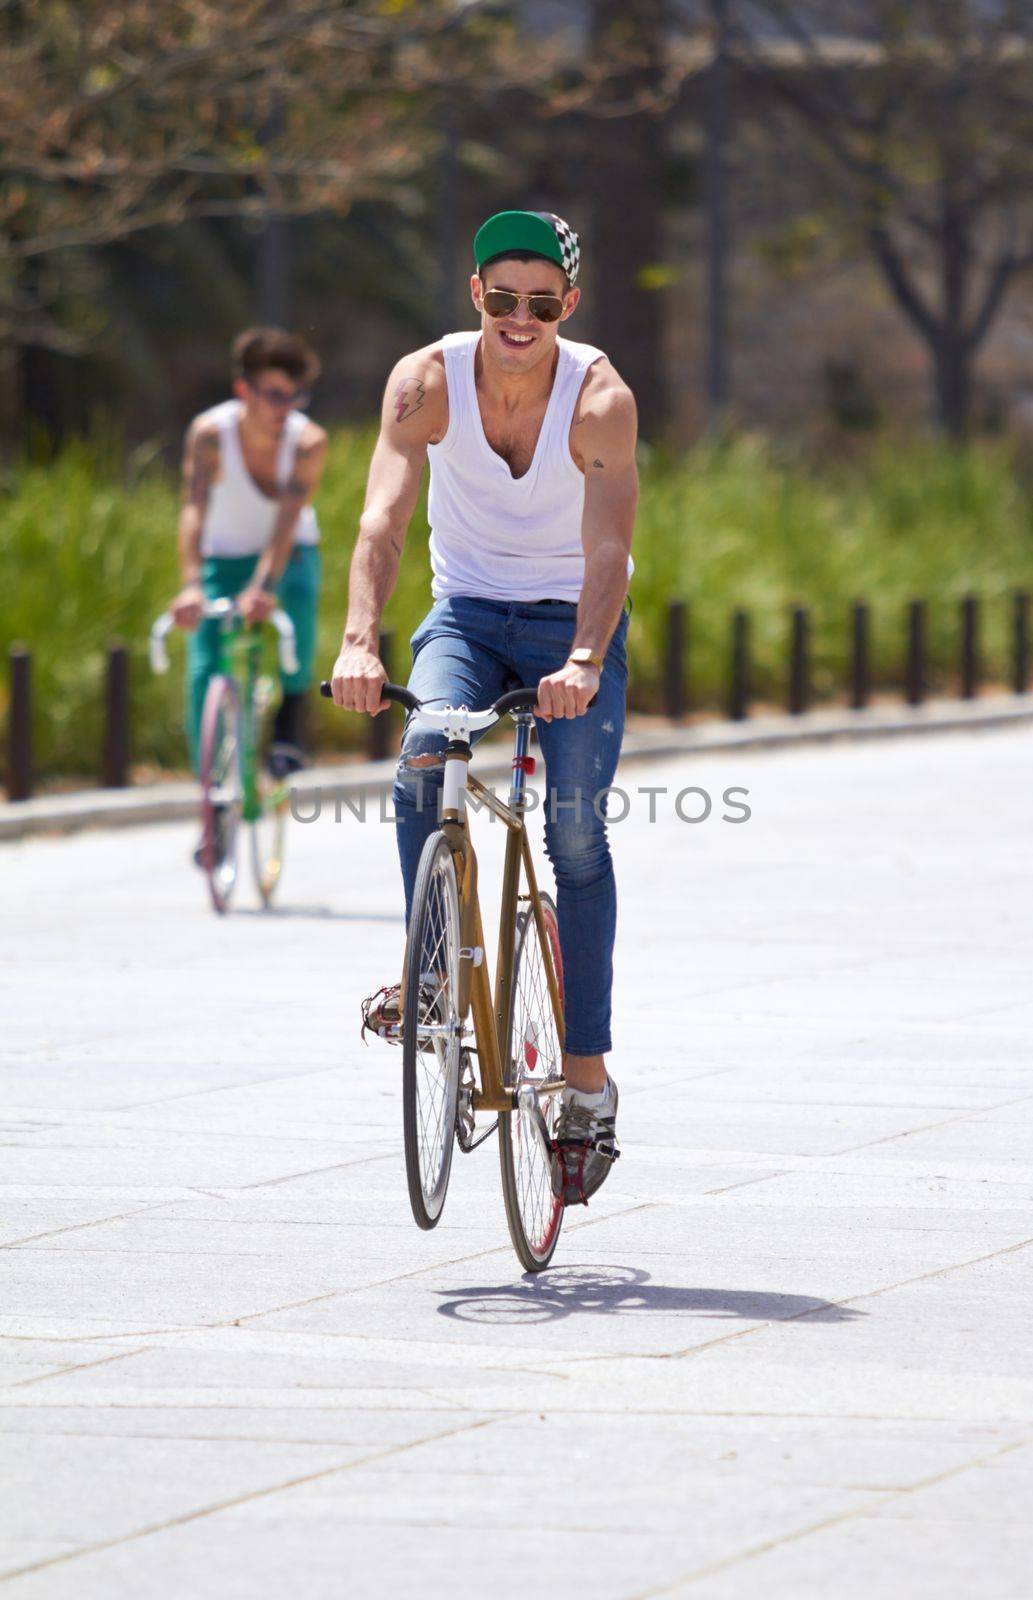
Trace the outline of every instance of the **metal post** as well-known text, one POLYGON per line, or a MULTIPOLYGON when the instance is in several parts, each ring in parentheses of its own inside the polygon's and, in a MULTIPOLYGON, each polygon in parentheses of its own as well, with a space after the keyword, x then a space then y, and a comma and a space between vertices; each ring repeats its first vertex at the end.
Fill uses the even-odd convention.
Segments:
POLYGON ((32 788, 31 691, 31 653, 24 645, 14 644, 10 651, 11 684, 8 720, 8 769, 7 788, 9 801, 21 801, 30 799, 32 788))
POLYGON ((979 643, 980 603, 976 596, 967 596, 961 601, 962 623, 961 671, 961 698, 969 699, 978 696, 980 674, 979 643))
POLYGON ((919 599, 908 603, 908 632, 906 674, 906 699, 908 704, 915 706, 922 704, 925 697, 925 603, 919 599))
POLYGON ((863 602, 855 602, 852 615, 852 691, 851 704, 853 709, 864 709, 868 703, 870 691, 869 606, 863 602))
MULTIPOLYGON (((393 741, 389 710, 370 718, 368 742, 368 755, 371 760, 378 761, 387 759, 391 753, 393 741)), ((379 655, 390 682, 393 635, 389 632, 382 632, 379 639, 379 655)))
POLYGON ((130 780, 130 720, 129 655, 125 645, 120 642, 112 642, 108 651, 105 702, 105 733, 102 768, 102 782, 105 787, 115 788, 128 787, 130 780))
POLYGON ((732 625, 731 674, 729 701, 729 716, 731 720, 745 720, 748 715, 749 689, 749 614, 744 610, 736 610, 733 615, 732 625))
POLYGON ((664 682, 664 702, 666 715, 672 720, 677 721, 685 714, 685 671, 684 662, 685 652, 687 603, 680 600, 669 603, 667 618, 667 631, 664 682))
POLYGON ((1019 591, 1014 595, 1013 676, 1013 684, 1016 693, 1023 694, 1027 692, 1029 681, 1029 594, 1024 591, 1019 591))
POLYGON ((789 708, 791 714, 798 715, 807 711, 809 703, 809 622, 806 608, 797 606, 792 610, 792 627, 789 708))

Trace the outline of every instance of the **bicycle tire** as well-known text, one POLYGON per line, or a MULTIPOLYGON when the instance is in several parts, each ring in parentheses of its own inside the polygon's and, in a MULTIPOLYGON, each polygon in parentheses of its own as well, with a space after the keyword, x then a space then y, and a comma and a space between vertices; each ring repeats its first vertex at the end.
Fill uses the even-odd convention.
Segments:
POLYGON ((251 858, 254 880, 264 906, 269 907, 282 875, 286 837, 286 823, 290 801, 285 791, 278 800, 273 799, 277 791, 285 789, 284 782, 260 773, 256 779, 262 813, 250 826, 251 858))
MULTIPOLYGON (((563 1219, 563 1203, 553 1193, 551 1167, 522 1110, 499 1114, 499 1152, 504 1203, 511 1242, 525 1270, 536 1273, 548 1266, 556 1249, 563 1219)), ((551 1002, 537 926, 530 906, 518 918, 507 1034, 508 1046, 504 1065, 506 1088, 517 1088, 519 1083, 544 1084, 562 1074, 562 1053, 551 1002)), ((545 893, 539 897, 562 1004, 563 998, 563 970, 556 907, 545 893)), ((549 1135, 552 1140, 559 1113, 559 1092, 535 1096, 549 1135)))
POLYGON ((243 790, 241 768, 242 755, 240 702, 236 681, 224 675, 216 675, 209 682, 203 706, 200 743, 201 761, 202 860, 214 909, 221 915, 228 910, 237 878, 237 849, 243 790))
POLYGON ((403 1127, 407 1185, 414 1219, 423 1230, 433 1228, 440 1219, 447 1191, 455 1141, 461 1042, 458 1003, 460 931, 459 903, 454 861, 445 835, 438 830, 427 839, 421 855, 414 888, 406 948, 402 1027, 403 1055, 403 1127))

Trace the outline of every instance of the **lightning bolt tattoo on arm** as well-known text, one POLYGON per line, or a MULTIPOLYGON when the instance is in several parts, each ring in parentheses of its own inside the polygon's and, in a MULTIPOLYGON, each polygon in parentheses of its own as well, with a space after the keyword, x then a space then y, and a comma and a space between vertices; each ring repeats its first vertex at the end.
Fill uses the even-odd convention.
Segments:
POLYGON ((394 395, 395 418, 400 424, 422 408, 425 397, 425 386, 423 381, 417 378, 403 378, 396 387, 394 395))

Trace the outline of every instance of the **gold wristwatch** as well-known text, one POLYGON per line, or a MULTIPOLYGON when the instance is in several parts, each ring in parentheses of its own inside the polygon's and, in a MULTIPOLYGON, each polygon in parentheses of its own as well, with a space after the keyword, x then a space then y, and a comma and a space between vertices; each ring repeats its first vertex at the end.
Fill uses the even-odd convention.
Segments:
POLYGON ((592 665, 601 673, 604 668, 604 661, 602 657, 588 647, 580 647, 573 650, 568 658, 570 663, 578 665, 592 665))

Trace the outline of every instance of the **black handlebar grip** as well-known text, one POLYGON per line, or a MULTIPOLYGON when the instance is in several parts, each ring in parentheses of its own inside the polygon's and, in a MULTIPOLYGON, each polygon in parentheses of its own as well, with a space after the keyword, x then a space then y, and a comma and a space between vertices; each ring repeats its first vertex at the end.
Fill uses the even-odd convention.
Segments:
POLYGON ((499 716, 514 712, 532 710, 537 700, 537 686, 533 688, 520 687, 507 692, 497 699, 492 708, 499 716))
MULTIPOLYGON (((389 683, 384 685, 381 691, 382 699, 400 704, 408 711, 418 711, 421 707, 422 702, 406 687, 389 683)), ((332 686, 329 681, 322 681, 320 685, 320 693, 322 697, 332 699, 333 695, 332 686)))
MULTIPOLYGON (((538 686, 531 688, 517 688, 502 695, 494 704, 492 709, 500 716, 509 713, 532 710, 537 702, 538 686)), ((598 693, 588 703, 589 709, 597 703, 598 693)))

